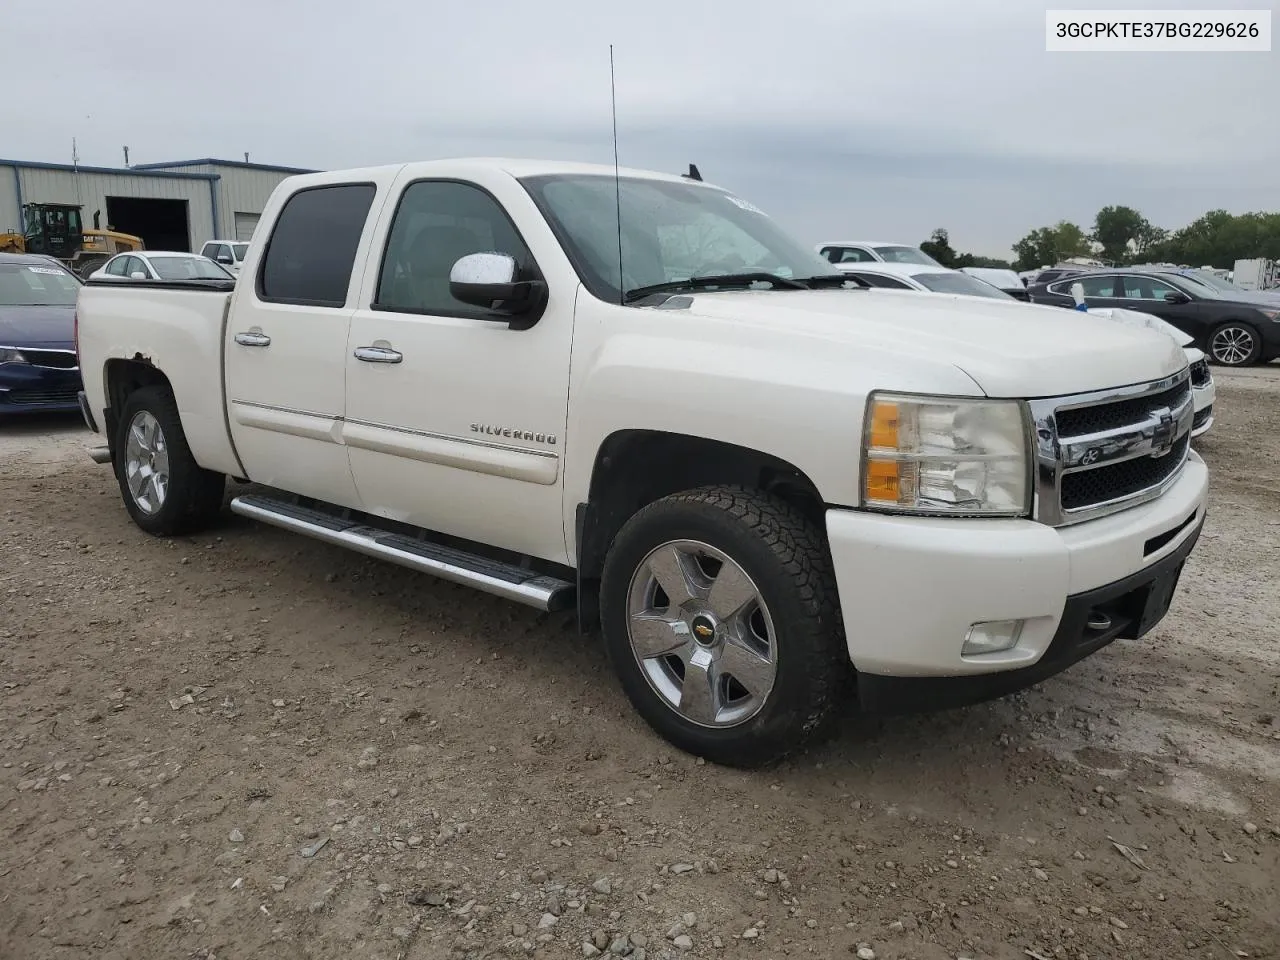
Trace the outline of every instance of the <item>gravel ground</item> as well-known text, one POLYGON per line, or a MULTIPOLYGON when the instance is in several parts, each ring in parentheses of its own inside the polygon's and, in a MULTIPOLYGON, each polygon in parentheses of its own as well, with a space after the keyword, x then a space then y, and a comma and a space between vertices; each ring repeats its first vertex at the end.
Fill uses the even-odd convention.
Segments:
POLYGON ((1219 373, 1219 422, 1198 447, 1213 469, 1210 519, 1167 619, 1142 642, 1117 644, 1027 694, 957 712, 887 721, 848 717, 837 740, 768 772, 746 773, 703 764, 664 745, 630 712, 595 641, 580 637, 568 622, 235 518, 207 535, 167 542, 147 537, 128 521, 110 472, 83 455, 90 438, 74 419, 0 425, 0 958, 139 960, 285 958, 673 957, 1050 958, 1280 957, 1280 655, 1275 626, 1280 609, 1280 369, 1219 373))

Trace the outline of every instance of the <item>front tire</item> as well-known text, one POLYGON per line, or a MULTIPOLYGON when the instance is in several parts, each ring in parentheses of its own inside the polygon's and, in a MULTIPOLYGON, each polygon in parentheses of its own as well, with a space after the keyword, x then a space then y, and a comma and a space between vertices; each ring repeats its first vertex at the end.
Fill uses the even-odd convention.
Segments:
POLYGON ((1262 342, 1258 331, 1249 324, 1237 321, 1229 321, 1220 325, 1213 330, 1208 339, 1205 352, 1217 363, 1226 366, 1247 366, 1257 363, 1262 350, 1262 342))
POLYGON ((608 655, 632 704, 654 730, 682 750, 731 767, 765 766, 827 733, 852 674, 827 547, 819 529, 792 506, 756 491, 738 487, 709 487, 668 496, 638 511, 619 531, 606 558, 601 583, 602 627, 608 655))
POLYGON ((136 525, 153 536, 168 536, 194 532, 209 526, 221 512, 225 484, 224 474, 203 469, 196 463, 185 438, 176 404, 170 391, 162 386, 147 386, 129 395, 119 417, 114 453, 114 468, 126 508, 136 525))

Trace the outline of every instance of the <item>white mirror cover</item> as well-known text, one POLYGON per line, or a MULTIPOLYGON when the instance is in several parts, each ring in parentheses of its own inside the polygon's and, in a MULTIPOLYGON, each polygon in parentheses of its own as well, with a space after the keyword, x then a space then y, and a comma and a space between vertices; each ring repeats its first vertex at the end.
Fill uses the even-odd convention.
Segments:
POLYGON ((514 257, 497 252, 467 254, 455 262, 450 273, 450 282, 489 285, 513 283, 519 269, 514 257))

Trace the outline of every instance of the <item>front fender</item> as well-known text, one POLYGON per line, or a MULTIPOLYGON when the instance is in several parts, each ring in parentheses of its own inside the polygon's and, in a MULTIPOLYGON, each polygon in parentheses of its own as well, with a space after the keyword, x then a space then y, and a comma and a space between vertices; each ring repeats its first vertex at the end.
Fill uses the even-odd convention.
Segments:
POLYGON ((836 342, 720 322, 675 311, 618 307, 580 292, 575 327, 565 462, 565 504, 568 516, 588 497, 595 456, 606 438, 619 430, 642 429, 696 436, 754 450, 788 462, 806 474, 828 505, 857 506, 861 432, 868 393, 877 388, 967 396, 982 395, 973 380, 953 365, 915 362, 878 351, 862 351, 856 343, 836 342))

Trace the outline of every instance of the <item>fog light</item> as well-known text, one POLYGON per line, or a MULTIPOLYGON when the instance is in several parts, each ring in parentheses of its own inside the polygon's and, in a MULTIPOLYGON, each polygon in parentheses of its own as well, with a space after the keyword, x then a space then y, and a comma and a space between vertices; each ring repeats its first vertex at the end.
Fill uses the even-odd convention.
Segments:
POLYGON ((969 629, 962 648, 962 656, 980 655, 1004 651, 1017 645, 1024 623, 1022 619, 974 623, 969 629))

